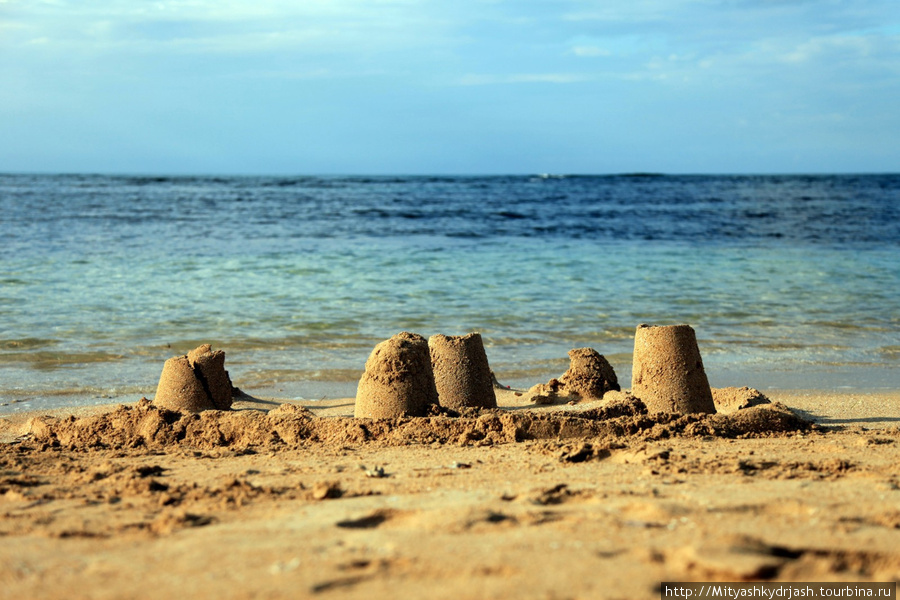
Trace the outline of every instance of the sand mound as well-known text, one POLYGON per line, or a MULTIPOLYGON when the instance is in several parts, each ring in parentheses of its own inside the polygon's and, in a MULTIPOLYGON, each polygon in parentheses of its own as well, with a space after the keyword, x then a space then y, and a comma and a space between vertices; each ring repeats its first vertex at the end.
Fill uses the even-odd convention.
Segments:
POLYGON ((635 334, 632 385, 632 393, 643 400, 650 411, 671 412, 683 414, 700 413, 715 413, 716 409, 698 347, 694 330, 689 325, 653 326, 643 324, 638 326, 635 334))
POLYGON ((570 395, 574 395, 584 399, 601 399, 606 392, 620 390, 616 375, 610 363, 594 349, 590 348, 572 349, 568 354, 570 358, 570 365, 568 369, 559 379, 561 392, 570 395))
POLYGON ((232 404, 232 384, 228 374, 224 367, 225 354, 222 350, 213 351, 210 345, 204 344, 185 355, 169 359, 164 364, 154 401, 155 404, 163 408, 193 412, 208 410, 228 410, 232 404))
POLYGON ((746 387, 740 387, 714 388, 711 390, 716 408, 718 412, 731 412, 763 404, 769 404, 771 401, 757 389, 746 387))
POLYGON ((531 402, 538 405, 549 405, 563 403, 569 401, 569 397, 560 395, 560 384, 559 380, 554 378, 545 384, 537 384, 531 387, 525 394, 525 398, 531 402))
POLYGON ((570 358, 570 366, 560 378, 553 378, 548 382, 534 385, 525 394, 525 398, 534 404, 543 405, 563 404, 585 400, 601 400, 607 392, 620 391, 616 374, 607 360, 595 350, 590 348, 572 349, 568 354, 570 358))
POLYGON ((582 439, 617 441, 630 439, 651 440, 680 436, 757 437, 810 429, 813 425, 779 403, 757 406, 728 415, 679 415, 664 413, 649 414, 641 401, 627 395, 604 406, 547 413, 524 411, 482 410, 475 416, 457 417, 439 416, 368 420, 344 417, 316 418, 308 410, 291 405, 283 405, 267 414, 257 410, 234 411, 177 412, 158 407, 145 399, 132 406, 123 406, 107 414, 82 418, 37 417, 31 421, 30 432, 32 439, 42 445, 80 450, 96 448, 157 448, 179 446, 202 449, 228 447, 238 449, 261 448, 294 448, 314 443, 339 444, 379 443, 388 445, 433 444, 485 445, 533 440, 582 439))
POLYGON ((424 337, 414 333, 402 332, 375 346, 367 361, 364 373, 359 381, 355 407, 355 416, 362 418, 394 418, 404 416, 426 416, 430 405, 439 404, 428 344, 424 337))
POLYGON ((626 392, 616 392, 607 395, 604 403, 599 406, 578 406, 574 407, 570 410, 570 414, 583 418, 602 421, 620 417, 631 416, 644 415, 648 412, 643 402, 639 399, 626 392))
POLYGON ((477 332, 462 336, 447 336, 439 334, 429 338, 428 343, 437 392, 441 406, 457 409, 466 407, 497 408, 497 402, 493 387, 493 379, 481 336, 477 332))
POLYGON ((710 435, 722 437, 736 437, 748 435, 765 435, 772 432, 787 431, 800 431, 808 428, 810 422, 799 416, 782 403, 771 403, 752 407, 729 414, 718 414, 708 419, 707 423, 709 427, 710 435))

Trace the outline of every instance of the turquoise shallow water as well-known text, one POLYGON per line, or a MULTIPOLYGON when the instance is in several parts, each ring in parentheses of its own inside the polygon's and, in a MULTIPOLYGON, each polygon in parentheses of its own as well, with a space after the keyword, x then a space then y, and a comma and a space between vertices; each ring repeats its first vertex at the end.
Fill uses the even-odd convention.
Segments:
POLYGON ((493 369, 504 383, 523 387, 563 373, 571 347, 592 346, 607 357, 628 386, 634 327, 640 323, 694 325, 712 385, 767 388, 900 389, 900 265, 897 236, 898 177, 855 178, 335 178, 294 180, 273 178, 134 178, 91 176, 0 176, 3 247, 0 279, 0 413, 62 405, 130 401, 153 393, 163 360, 205 341, 225 350, 233 382, 248 392, 293 397, 352 396, 366 357, 375 343, 403 329, 428 335, 481 331, 493 369))

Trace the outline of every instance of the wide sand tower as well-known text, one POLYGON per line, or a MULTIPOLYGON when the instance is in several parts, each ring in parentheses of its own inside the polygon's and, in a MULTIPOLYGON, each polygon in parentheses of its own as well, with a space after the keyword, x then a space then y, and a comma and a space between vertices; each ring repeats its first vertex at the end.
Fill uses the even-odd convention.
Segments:
POLYGON ((681 414, 696 413, 716 413, 710 386, 703 365, 694 330, 689 325, 653 326, 641 324, 637 328, 635 336, 632 381, 632 394, 642 400, 651 412, 668 412, 681 414))
POLYGON ((364 373, 359 381, 355 405, 355 418, 395 418, 403 416, 426 416, 431 405, 439 403, 427 340, 416 333, 402 332, 375 346, 367 361, 364 373))
POLYGON ((496 408, 497 404, 489 365, 481 336, 477 333, 471 333, 464 336, 449 336, 438 334, 429 338, 428 342, 437 391, 441 406, 456 409, 467 407, 496 408))

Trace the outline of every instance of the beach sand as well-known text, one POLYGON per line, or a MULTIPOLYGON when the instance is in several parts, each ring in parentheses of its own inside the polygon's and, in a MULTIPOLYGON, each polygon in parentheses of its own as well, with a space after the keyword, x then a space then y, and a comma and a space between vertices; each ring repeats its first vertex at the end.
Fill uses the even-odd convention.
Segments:
POLYGON ((887 581, 900 579, 900 393, 792 391, 766 393, 815 425, 783 418, 771 433, 738 427, 733 416, 652 420, 620 411, 622 394, 574 406, 536 406, 514 391, 497 391, 498 410, 389 421, 353 420, 353 399, 284 404, 280 399, 237 396, 232 411, 189 416, 159 411, 147 404, 63 411, 46 418, 31 414, 0 419, 0 598, 454 598, 658 598, 660 581, 887 581))

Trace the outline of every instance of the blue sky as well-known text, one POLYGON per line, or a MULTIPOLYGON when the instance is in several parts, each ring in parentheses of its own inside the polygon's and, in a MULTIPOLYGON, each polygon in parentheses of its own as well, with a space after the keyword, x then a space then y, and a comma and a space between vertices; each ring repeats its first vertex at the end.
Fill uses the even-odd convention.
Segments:
POLYGON ((644 171, 683 173, 900 172, 900 0, 557 0, 485 1, 351 0, 0 0, 0 171, 188 173, 396 173, 606 173, 644 171))

